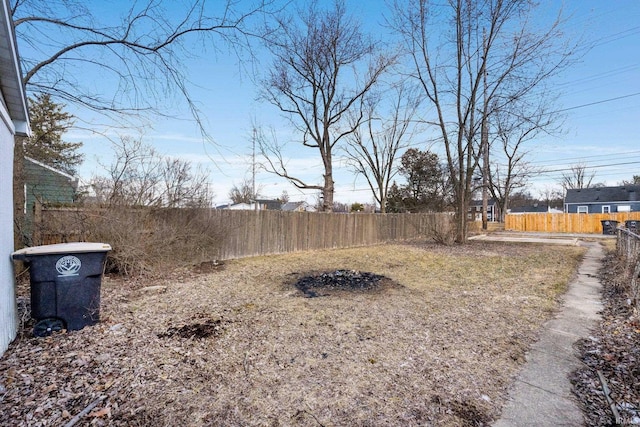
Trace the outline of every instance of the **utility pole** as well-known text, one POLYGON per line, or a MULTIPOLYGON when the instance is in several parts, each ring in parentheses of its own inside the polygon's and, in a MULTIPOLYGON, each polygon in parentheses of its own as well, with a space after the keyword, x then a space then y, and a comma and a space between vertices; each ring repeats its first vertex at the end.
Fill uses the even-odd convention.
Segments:
POLYGON ((483 94, 484 98, 483 113, 481 127, 481 148, 483 160, 482 169, 482 230, 488 230, 488 184, 489 162, 489 157, 487 117, 487 72, 486 68, 487 52, 485 31, 483 27, 483 61, 482 65, 483 83, 483 94))
POLYGON ((251 192, 252 192, 251 196, 254 201, 255 208, 256 212, 259 209, 256 195, 256 129, 254 125, 253 129, 252 142, 252 187, 251 192))

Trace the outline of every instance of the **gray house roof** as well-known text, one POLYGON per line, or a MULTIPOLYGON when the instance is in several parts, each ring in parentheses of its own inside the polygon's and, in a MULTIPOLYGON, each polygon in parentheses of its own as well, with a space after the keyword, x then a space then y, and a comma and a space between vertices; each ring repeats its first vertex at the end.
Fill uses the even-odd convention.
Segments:
POLYGON ((586 203, 598 203, 623 202, 640 201, 640 185, 626 185, 624 186, 591 188, 583 189, 568 189, 565 198, 565 204, 586 203))
POLYGON ((278 200, 270 199, 256 199, 255 202, 259 204, 261 209, 274 210, 281 210, 282 204, 282 202, 278 200))
POLYGON ((11 12, 9 1, 3 0, 0 3, 0 42, 0 90, 2 93, 2 97, 9 113, 10 117, 2 117, 3 120, 11 122, 17 135, 27 135, 30 131, 26 95, 23 84, 15 35, 13 24, 11 20, 11 12))
POLYGON ((282 210, 285 211, 315 211, 315 209, 309 205, 306 201, 298 201, 296 202, 288 202, 282 205, 282 210))
POLYGON ((545 213, 549 212, 549 206, 545 204, 534 204, 536 205, 532 205, 516 207, 510 209, 510 213, 545 213))
MULTIPOLYGON (((477 200, 473 199, 475 200, 471 200, 469 205, 472 206, 482 206, 483 204, 483 199, 477 200)), ((489 198, 488 201, 488 206, 491 206, 496 204, 496 199, 492 198, 489 198)))

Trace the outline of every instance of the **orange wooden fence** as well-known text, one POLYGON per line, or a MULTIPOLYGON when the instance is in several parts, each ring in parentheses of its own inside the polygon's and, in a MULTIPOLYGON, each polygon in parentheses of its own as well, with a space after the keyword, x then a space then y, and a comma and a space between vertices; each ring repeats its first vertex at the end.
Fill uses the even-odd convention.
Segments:
POLYGON ((510 231, 543 232, 574 233, 602 234, 603 229, 601 221, 606 220, 618 221, 618 225, 624 226, 626 220, 636 220, 640 221, 640 212, 626 212, 624 213, 596 214, 582 214, 548 213, 510 214, 505 215, 505 230, 510 231))

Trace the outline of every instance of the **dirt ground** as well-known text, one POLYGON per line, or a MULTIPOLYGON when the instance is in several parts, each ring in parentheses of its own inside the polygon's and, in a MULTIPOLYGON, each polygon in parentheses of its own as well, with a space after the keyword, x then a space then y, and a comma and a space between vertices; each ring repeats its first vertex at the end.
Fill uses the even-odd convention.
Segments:
MULTIPOLYGON (((142 426, 343 426, 416 425, 483 426, 498 417, 509 387, 542 323, 553 313, 583 253, 583 248, 474 242, 461 247, 409 244, 280 255, 204 264, 191 271, 168 272, 164 278, 125 280, 105 276, 102 285, 101 323, 78 331, 57 333, 44 339, 30 336, 32 324, 26 312, 22 332, 0 360, 0 426, 85 425, 142 426), (365 272, 384 277, 373 289, 330 289, 309 295, 294 286, 302 276, 339 270, 365 272)), ((28 284, 20 287, 20 305, 28 310, 28 284)))

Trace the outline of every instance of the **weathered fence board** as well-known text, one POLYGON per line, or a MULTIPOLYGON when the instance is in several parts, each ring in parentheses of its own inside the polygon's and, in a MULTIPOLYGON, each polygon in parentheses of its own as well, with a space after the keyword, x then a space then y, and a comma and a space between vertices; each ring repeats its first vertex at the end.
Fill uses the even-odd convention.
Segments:
MULTIPOLYGON (((353 247, 422 238, 428 238, 438 231, 451 229, 452 215, 443 213, 397 214, 340 214, 270 211, 203 210, 195 214, 201 215, 201 220, 208 222, 210 228, 220 239, 218 259, 228 259, 262 255, 320 249, 353 247)), ((86 239, 92 218, 98 216, 103 220, 113 216, 113 221, 121 220, 121 216, 116 216, 107 209, 53 208, 43 207, 36 217, 39 223, 35 225, 34 244, 47 244, 86 239)), ((154 211, 154 216, 170 222, 172 217, 184 219, 185 212, 179 209, 154 211)), ((139 230, 152 234, 155 230, 139 230)), ((138 210, 148 215, 150 211, 138 210)))
POLYGON ((505 215, 505 230, 514 231, 537 232, 579 233, 596 234, 601 234, 603 230, 601 220, 608 220, 618 221, 622 225, 628 220, 640 220, 640 212, 630 212, 626 213, 594 214, 539 213, 521 214, 509 214, 505 215))
POLYGON ((637 308, 640 304, 640 236, 629 230, 623 229, 617 229, 617 254, 626 260, 626 272, 629 278, 630 294, 631 299, 637 308))

